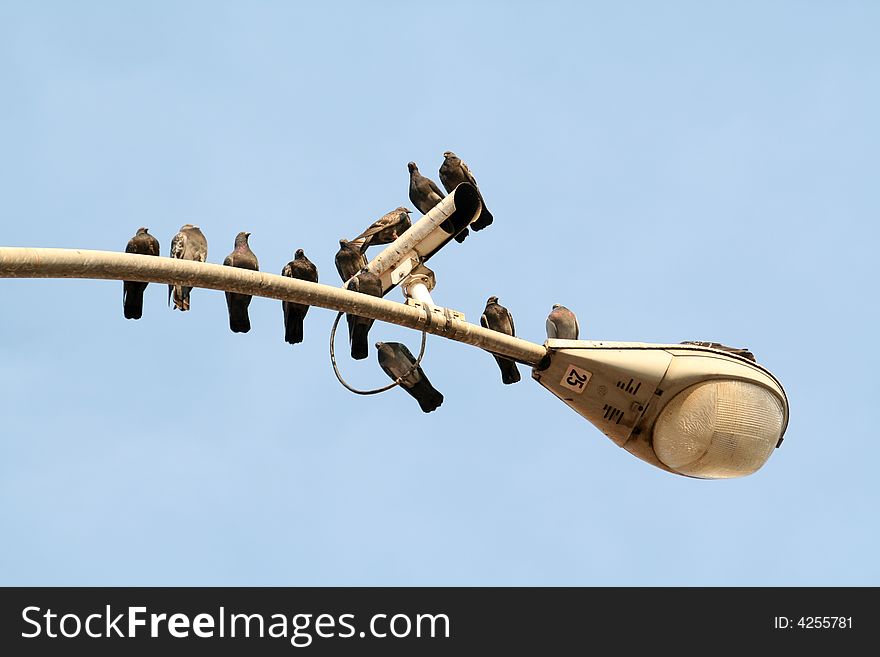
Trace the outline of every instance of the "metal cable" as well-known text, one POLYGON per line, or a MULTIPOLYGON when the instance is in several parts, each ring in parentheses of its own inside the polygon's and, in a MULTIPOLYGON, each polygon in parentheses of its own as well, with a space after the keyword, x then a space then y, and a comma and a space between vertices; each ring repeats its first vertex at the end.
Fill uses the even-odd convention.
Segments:
MULTIPOLYGON (((330 337, 330 357, 334 372, 339 382, 347 389, 355 394, 364 395, 370 395, 382 393, 395 387, 404 379, 418 368, 425 352, 427 331, 423 330, 422 334, 420 350, 415 363, 403 376, 399 377, 392 383, 383 387, 371 390, 364 391, 356 389, 347 383, 342 376, 338 368, 335 356, 335 350, 334 346, 336 331, 340 320, 344 313, 339 312, 332 326, 330 337)), ((430 310, 428 316, 430 324, 430 310)))

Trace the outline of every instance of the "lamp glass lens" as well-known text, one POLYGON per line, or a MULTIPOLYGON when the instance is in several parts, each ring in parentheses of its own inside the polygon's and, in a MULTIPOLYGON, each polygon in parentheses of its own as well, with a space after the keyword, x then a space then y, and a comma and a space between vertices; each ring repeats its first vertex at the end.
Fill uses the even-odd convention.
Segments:
POLYGON ((784 411, 780 400, 765 387, 745 381, 733 380, 714 380, 700 383, 683 390, 670 401, 657 418, 653 434, 653 448, 659 459, 670 468, 683 474, 704 478, 728 478, 748 475, 759 469, 770 456, 781 435, 784 419, 784 411))

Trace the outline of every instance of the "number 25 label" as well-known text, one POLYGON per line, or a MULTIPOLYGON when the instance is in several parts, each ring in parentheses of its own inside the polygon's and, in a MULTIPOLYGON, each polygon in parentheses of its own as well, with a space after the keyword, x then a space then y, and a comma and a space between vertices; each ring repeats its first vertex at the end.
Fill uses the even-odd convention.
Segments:
POLYGON ((592 375, 591 373, 570 364, 566 369, 562 379, 560 385, 575 392, 575 393, 580 394, 584 391, 585 387, 592 375))

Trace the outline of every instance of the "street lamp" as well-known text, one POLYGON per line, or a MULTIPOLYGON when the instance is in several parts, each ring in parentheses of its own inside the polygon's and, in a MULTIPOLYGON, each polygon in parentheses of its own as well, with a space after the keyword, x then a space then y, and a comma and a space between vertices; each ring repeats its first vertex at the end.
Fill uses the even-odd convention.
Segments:
POLYGON ((788 400, 781 385, 769 371, 744 357, 706 346, 562 340, 547 340, 548 357, 533 369, 533 378, 594 425, 619 446, 643 460, 669 472, 697 478, 714 479, 746 476, 758 470, 781 443, 789 418, 788 400))
MULTIPOLYGON (((0 278, 82 278, 128 280, 194 286, 308 304, 388 322, 466 343, 532 366, 535 379, 626 450, 661 469, 686 476, 709 479, 745 476, 758 470, 780 443, 788 423, 788 402, 782 386, 768 370, 737 353, 699 344, 664 345, 622 342, 547 340, 543 346, 466 322, 460 312, 435 306, 417 286, 430 287, 432 278, 422 263, 462 227, 454 222, 451 230, 426 233, 438 238, 436 244, 417 235, 398 256, 375 259, 370 266, 381 265, 384 286, 402 285, 413 290, 407 305, 317 283, 233 267, 154 256, 86 250, 0 247, 0 278), (422 242, 430 247, 423 254, 417 250, 422 242)), ((432 221, 467 195, 454 194, 426 215, 432 221)), ((464 221, 475 215, 476 204, 462 203, 464 221)))

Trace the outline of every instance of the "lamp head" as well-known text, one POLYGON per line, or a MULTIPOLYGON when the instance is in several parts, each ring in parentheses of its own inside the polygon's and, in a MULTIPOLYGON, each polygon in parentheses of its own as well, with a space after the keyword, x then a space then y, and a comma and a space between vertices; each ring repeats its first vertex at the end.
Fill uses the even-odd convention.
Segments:
POLYGON ((782 386, 769 371, 746 358, 723 350, 700 346, 561 340, 547 340, 549 358, 533 371, 533 378, 600 429, 614 442, 639 458, 672 473, 707 479, 741 477, 757 471, 781 442, 788 422, 788 402, 782 386))

